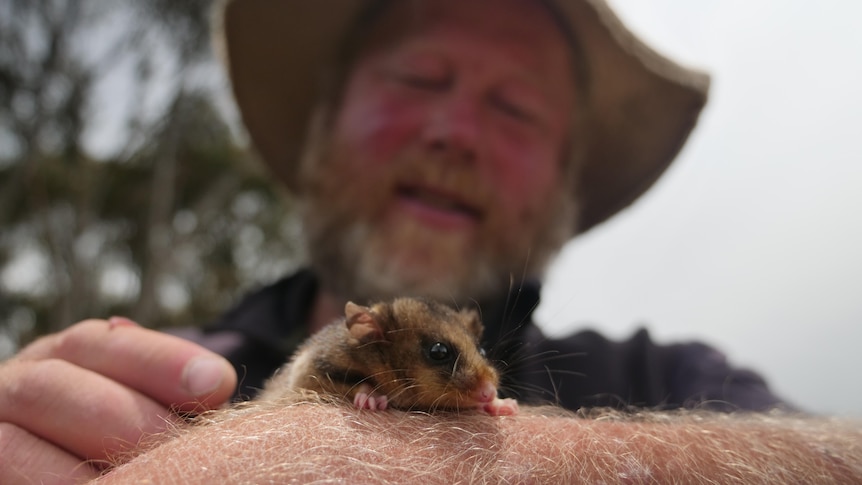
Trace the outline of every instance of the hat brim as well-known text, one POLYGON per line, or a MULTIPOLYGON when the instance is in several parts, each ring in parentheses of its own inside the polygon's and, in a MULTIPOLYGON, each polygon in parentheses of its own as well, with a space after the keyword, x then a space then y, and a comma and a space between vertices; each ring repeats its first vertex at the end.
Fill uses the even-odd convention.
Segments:
MULTIPOLYGON (((681 66, 654 51, 634 36, 602 0, 554 0, 559 12, 570 25, 580 42, 590 78, 590 113, 584 163, 577 186, 578 205, 580 209, 577 232, 581 233, 602 222, 630 204, 653 185, 678 153, 693 128, 706 101, 709 77, 704 73, 681 66)), ((228 0, 221 11, 222 53, 245 126, 263 161, 292 191, 297 188, 299 162, 311 116, 323 84, 322 75, 336 58, 343 37, 356 16, 371 0, 290 1, 286 0, 228 0)))

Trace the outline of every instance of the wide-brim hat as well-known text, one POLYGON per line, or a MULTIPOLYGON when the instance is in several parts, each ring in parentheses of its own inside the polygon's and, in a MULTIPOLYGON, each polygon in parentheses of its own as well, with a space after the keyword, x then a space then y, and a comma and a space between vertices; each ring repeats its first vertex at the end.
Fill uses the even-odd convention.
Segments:
MULTIPOLYGON (((603 0, 553 0, 559 13, 570 26, 580 44, 589 75, 589 123, 584 165, 576 185, 580 212, 576 232, 583 232, 608 218, 633 202, 655 182, 678 153, 694 126, 705 102, 710 79, 704 73, 683 67, 651 49, 625 27, 603 0)), ((358 15, 374 0, 227 0, 220 12, 222 53, 245 126, 262 159, 290 190, 298 189, 300 160, 310 121, 323 87, 322 76, 338 58, 342 41, 358 15)))

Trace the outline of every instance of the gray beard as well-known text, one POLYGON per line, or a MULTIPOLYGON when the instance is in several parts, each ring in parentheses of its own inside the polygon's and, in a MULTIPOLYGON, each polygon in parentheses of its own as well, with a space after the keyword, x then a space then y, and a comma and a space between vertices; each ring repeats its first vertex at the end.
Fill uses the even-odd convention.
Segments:
POLYGON ((386 241, 374 241, 373 230, 368 223, 355 222, 340 230, 340 234, 318 235, 317 242, 311 242, 309 251, 314 269, 318 271, 324 286, 344 298, 364 302, 386 300, 401 296, 421 296, 454 303, 462 302, 469 298, 480 299, 485 296, 498 294, 509 284, 505 274, 500 274, 500 267, 485 257, 476 258, 459 271, 441 271, 434 275, 420 274, 406 274, 399 260, 380 247, 386 241), (328 249, 318 241, 329 238, 332 248, 328 249))
MULTIPOLYGON (((343 214, 339 216, 330 209, 322 209, 320 201, 308 204, 303 213, 306 232, 306 240, 312 267, 321 280, 322 286, 342 299, 365 303, 390 299, 401 296, 421 296, 459 305, 475 300, 483 300, 498 297, 525 280, 540 278, 548 262, 571 235, 574 206, 570 197, 557 197, 564 200, 552 205, 558 208, 532 238, 532 242, 519 251, 510 249, 504 254, 488 248, 465 255, 462 247, 447 248, 444 240, 439 243, 440 251, 448 254, 440 265, 428 265, 417 271, 406 270, 399 260, 398 247, 392 247, 394 236, 375 229, 371 223, 343 214)), ((415 242, 429 242, 420 236, 415 236, 415 242)))

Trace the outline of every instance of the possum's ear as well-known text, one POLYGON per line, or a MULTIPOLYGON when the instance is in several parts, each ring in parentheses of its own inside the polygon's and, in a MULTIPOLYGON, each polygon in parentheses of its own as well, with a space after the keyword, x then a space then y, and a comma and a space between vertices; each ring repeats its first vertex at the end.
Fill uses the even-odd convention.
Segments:
POLYGON ((464 320, 468 329, 478 340, 482 340, 484 328, 478 313, 474 310, 470 309, 471 310, 461 310, 464 320))
POLYGON ((362 343, 379 340, 383 340, 383 334, 377 315, 371 308, 358 305, 352 302, 348 302, 345 307, 346 325, 351 336, 362 343))

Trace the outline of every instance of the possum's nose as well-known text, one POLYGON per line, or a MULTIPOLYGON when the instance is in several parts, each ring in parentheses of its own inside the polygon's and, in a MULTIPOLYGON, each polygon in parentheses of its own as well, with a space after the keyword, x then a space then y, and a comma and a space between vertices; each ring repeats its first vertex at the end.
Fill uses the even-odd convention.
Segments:
POLYGON ((488 380, 482 380, 472 394, 471 397, 480 403, 487 403, 493 401, 497 396, 497 390, 494 384, 488 380))

